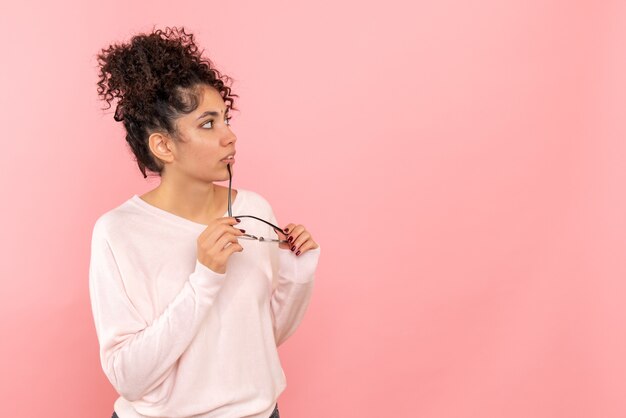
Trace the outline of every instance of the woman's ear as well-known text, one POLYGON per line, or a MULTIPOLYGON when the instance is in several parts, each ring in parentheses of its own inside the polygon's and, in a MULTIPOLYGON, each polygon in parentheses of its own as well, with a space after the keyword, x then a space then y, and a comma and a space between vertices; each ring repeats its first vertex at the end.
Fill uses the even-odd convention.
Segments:
POLYGON ((174 159, 174 153, 171 151, 174 146, 173 141, 168 138, 161 133, 157 132, 151 134, 149 138, 149 147, 154 156, 160 160, 164 162, 172 162, 174 159))

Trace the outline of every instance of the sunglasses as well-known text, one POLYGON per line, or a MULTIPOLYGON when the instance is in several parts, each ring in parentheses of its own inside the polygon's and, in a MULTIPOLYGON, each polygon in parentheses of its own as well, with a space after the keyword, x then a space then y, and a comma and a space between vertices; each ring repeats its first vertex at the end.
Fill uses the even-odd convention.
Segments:
MULTIPOLYGON (((282 240, 278 237, 278 232, 275 237, 267 237, 257 236, 250 234, 244 233, 243 235, 238 237, 238 239, 242 239, 255 240, 262 242, 268 242, 289 243, 288 239, 282 240)), ((232 175, 230 163, 226 165, 229 173, 228 201, 228 211, 229 217, 233 217, 232 213, 231 204, 232 175)), ((235 218, 241 218, 245 217, 252 218, 265 223, 271 226, 274 230, 278 230, 286 236, 288 235, 283 229, 267 221, 252 215, 236 215, 235 218)))

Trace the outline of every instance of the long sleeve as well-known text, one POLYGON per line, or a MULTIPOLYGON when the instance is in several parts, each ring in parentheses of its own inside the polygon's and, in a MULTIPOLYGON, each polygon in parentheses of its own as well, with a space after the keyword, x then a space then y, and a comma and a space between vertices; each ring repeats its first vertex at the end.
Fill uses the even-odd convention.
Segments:
MULTIPOLYGON (((318 244, 318 248, 304 252, 300 256, 296 256, 292 251, 279 248, 278 245, 273 245, 270 250, 271 254, 270 258, 272 263, 273 279, 276 285, 272 293, 270 303, 276 346, 278 347, 294 333, 302 321, 311 299, 314 283, 314 279, 322 246, 318 244)), ((275 225, 282 226, 277 222, 274 212, 270 209, 269 221, 275 225)))
POLYGON ((120 395, 130 401, 137 400, 163 382, 173 370, 176 362, 187 348, 197 333, 202 321, 209 312, 226 276, 213 271, 196 260, 195 270, 190 275, 181 290, 160 315, 150 323, 141 316, 128 296, 108 238, 104 223, 97 221, 92 232, 91 254, 89 270, 89 289, 93 315, 100 348, 100 358, 102 367, 108 379, 120 395))

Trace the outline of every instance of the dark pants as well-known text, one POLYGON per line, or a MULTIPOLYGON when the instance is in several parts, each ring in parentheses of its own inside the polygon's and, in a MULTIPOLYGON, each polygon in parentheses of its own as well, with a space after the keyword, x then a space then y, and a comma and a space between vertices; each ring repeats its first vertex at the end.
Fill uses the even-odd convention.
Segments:
MULTIPOLYGON (((277 403, 276 403, 274 411, 272 413, 269 418, 280 418, 278 407, 277 403)), ((114 411, 111 418, 119 418, 115 411, 114 411)))

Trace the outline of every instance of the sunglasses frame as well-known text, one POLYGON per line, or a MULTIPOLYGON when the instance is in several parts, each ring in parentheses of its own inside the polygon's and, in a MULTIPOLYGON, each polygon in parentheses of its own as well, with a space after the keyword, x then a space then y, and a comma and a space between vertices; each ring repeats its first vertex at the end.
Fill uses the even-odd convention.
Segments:
MULTIPOLYGON (((243 218, 244 217, 252 218, 265 223, 269 225, 274 229, 279 231, 286 236, 288 235, 283 229, 265 220, 252 215, 239 215, 233 216, 232 213, 231 197, 232 183, 232 175, 230 163, 228 163, 227 167, 229 174, 228 201, 228 211, 229 217, 243 218)), ((266 242, 291 243, 287 240, 281 240, 280 238, 276 239, 277 238, 260 237, 250 234, 244 233, 243 236, 239 236, 238 239, 256 240, 260 242, 266 242)))

